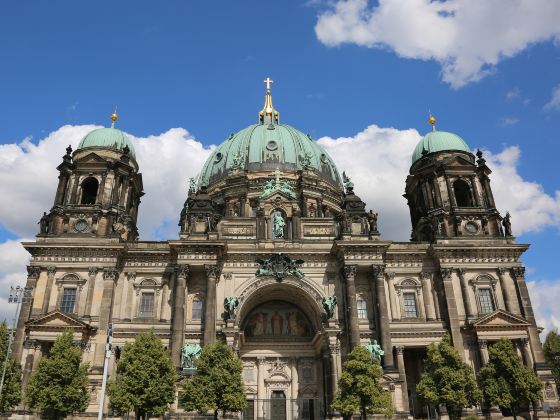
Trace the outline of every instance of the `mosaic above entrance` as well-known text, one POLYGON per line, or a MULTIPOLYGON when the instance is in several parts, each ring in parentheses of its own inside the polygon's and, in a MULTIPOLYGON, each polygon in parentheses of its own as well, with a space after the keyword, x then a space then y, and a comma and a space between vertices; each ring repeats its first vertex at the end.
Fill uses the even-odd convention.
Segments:
POLYGON ((312 330, 311 325, 307 318, 296 306, 286 302, 280 301, 271 301, 263 304, 254 309, 248 316, 245 322, 244 333, 247 341, 309 341, 312 337, 312 330))

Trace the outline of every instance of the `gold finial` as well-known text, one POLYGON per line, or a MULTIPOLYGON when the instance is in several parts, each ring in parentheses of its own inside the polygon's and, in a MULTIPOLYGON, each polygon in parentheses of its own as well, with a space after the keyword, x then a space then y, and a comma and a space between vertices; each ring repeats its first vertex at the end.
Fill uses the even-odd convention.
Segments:
POLYGON ((114 128, 115 122, 118 120, 117 107, 115 107, 115 111, 112 113, 111 118, 110 116, 112 122, 111 124, 111 128, 114 128))
POLYGON ((264 81, 266 85, 266 90, 265 103, 263 109, 259 113, 259 121, 263 123, 267 120, 266 122, 271 125, 275 123, 278 124, 279 122, 279 113, 274 108, 272 102, 270 86, 273 82, 268 76, 264 81))
POLYGON ((428 121, 429 123, 432 127, 432 131, 436 131, 436 129, 435 125, 437 120, 436 119, 430 112, 429 115, 428 121))

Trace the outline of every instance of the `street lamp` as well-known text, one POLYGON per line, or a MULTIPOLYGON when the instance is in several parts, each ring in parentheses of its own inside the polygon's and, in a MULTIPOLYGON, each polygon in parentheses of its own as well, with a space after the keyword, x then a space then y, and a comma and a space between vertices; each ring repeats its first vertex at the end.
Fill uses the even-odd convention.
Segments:
POLYGON ((16 328, 17 319, 19 314, 21 303, 26 303, 31 301, 32 297, 32 287, 10 286, 10 294, 8 299, 8 303, 16 303, 16 308, 13 319, 12 323, 12 327, 8 337, 8 346, 3 366, 1 379, 0 384, 0 395, 2 394, 7 366, 11 350, 12 343, 14 339, 16 328))

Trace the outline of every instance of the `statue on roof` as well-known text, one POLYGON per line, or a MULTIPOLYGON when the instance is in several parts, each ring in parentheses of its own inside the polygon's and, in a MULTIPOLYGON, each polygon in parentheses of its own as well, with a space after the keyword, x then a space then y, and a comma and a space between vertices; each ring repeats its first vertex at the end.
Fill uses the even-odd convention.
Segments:
POLYGON ((350 177, 346 175, 345 171, 343 171, 343 183, 345 190, 346 193, 349 194, 353 193, 354 183, 352 182, 350 177))

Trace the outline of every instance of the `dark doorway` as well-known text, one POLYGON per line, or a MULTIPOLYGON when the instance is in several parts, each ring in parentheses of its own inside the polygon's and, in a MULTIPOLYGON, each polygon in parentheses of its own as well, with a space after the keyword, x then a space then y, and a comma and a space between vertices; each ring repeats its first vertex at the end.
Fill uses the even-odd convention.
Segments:
POLYGON ((424 369, 424 360, 427 355, 426 348, 406 348, 404 352, 405 370, 407 382, 407 391, 409 403, 409 412, 416 418, 428 419, 428 411, 429 407, 421 405, 416 393, 416 386, 420 380, 424 369))
POLYGON ((271 397, 271 420, 286 420, 286 394, 282 391, 273 391, 271 397))
POLYGON ((81 204, 86 205, 91 205, 96 203, 97 196, 99 184, 97 179, 90 177, 85 180, 82 184, 82 191, 81 204))
POLYGON ((473 203, 471 191, 469 184, 465 181, 461 179, 454 181, 453 188, 458 208, 459 207, 473 207, 473 203))

